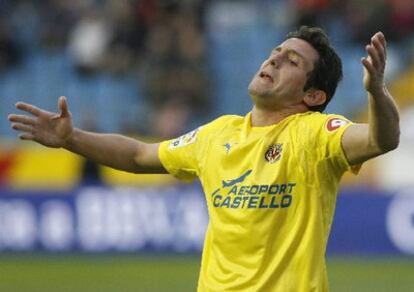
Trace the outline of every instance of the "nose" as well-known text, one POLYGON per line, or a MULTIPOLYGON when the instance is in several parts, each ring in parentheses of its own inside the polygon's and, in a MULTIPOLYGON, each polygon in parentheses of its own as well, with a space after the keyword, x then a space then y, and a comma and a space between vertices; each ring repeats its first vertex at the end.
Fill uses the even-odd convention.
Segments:
POLYGON ((281 53, 274 53, 268 58, 267 63, 271 65, 271 66, 275 68, 279 68, 281 61, 283 57, 281 53))

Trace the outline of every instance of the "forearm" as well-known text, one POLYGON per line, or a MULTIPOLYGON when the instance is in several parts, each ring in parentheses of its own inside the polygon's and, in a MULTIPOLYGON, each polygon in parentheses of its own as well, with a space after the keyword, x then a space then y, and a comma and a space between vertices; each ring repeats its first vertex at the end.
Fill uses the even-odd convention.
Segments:
POLYGON ((394 149, 398 146, 399 142, 400 129, 399 124, 399 116, 398 109, 394 100, 385 86, 377 93, 368 93, 369 105, 369 144, 377 148, 382 153, 384 153, 394 149))
POLYGON ((117 169, 130 172, 139 173, 143 173, 160 172, 156 166, 145 162, 150 159, 145 159, 145 151, 148 145, 143 142, 124 136, 116 134, 102 134, 89 132, 78 129, 74 129, 72 134, 64 146, 65 149, 83 156, 95 161, 98 163, 117 169))

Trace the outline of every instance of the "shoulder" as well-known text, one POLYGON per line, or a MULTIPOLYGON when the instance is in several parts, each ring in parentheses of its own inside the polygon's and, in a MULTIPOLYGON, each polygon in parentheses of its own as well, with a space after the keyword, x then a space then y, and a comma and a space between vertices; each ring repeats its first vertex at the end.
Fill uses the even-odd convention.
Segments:
POLYGON ((305 127, 315 132, 328 133, 332 133, 349 124, 353 122, 341 115, 335 114, 326 114, 318 112, 308 112, 303 114, 298 115, 296 122, 298 126, 305 127))
POLYGON ((163 141, 163 144, 169 145, 168 148, 170 150, 178 148, 182 148, 184 146, 188 146, 192 144, 196 145, 200 143, 204 143, 212 137, 219 135, 227 127, 232 124, 239 123, 239 120, 243 120, 243 118, 239 116, 233 115, 226 115, 215 119, 208 123, 198 127, 193 130, 182 135, 176 138, 171 140, 163 141))
POLYGON ((325 148, 329 145, 338 144, 339 146, 344 131, 353 123, 342 115, 332 114, 327 114, 316 112, 307 112, 305 113, 296 115, 291 124, 289 132, 294 141, 298 144, 311 149, 325 148))

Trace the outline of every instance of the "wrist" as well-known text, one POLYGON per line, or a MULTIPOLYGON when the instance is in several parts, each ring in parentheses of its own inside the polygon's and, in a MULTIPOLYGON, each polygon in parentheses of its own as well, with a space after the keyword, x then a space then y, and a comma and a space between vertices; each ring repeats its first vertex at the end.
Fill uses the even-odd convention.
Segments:
POLYGON ((76 143, 76 138, 79 134, 79 129, 75 128, 73 128, 71 132, 65 137, 63 143, 62 148, 69 150, 73 149, 73 148, 76 143))
POLYGON ((383 96, 387 95, 388 91, 385 84, 384 83, 382 84, 371 88, 367 88, 367 92, 371 95, 375 97, 379 96, 383 96))

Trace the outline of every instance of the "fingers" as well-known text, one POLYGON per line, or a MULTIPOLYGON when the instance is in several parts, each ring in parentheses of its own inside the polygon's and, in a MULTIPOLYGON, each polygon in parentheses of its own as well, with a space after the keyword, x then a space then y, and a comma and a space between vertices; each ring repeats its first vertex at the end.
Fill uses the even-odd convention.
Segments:
POLYGON ((378 73, 383 74, 385 70, 386 58, 386 42, 385 37, 382 32, 378 32, 371 38, 371 42, 365 47, 368 57, 362 58, 361 61, 365 68, 372 74, 378 73))
POLYGON ((16 104, 16 108, 23 111, 27 112, 35 116, 39 116, 41 114, 42 110, 35 106, 27 103, 21 102, 17 102, 16 104))
POLYGON ((60 116, 62 117, 66 117, 70 115, 66 98, 63 96, 61 96, 58 101, 58 107, 60 111, 60 116))
POLYGON ((27 125, 34 125, 35 123, 35 118, 25 115, 10 114, 8 117, 9 121, 16 123, 19 123, 27 125))
MULTIPOLYGON (((11 123, 11 128, 17 131, 21 131, 24 133, 19 134, 19 138, 23 140, 34 140, 33 131, 33 127, 36 123, 36 119, 30 116, 24 115, 13 114, 9 114, 8 119, 11 123)), ((41 112, 38 111, 39 109, 31 105, 22 102, 16 104, 17 108, 35 115, 37 115, 41 112)))
POLYGON ((31 117, 25 115, 21 115, 11 114, 8 117, 9 121, 12 121, 11 128, 15 130, 23 132, 25 133, 20 134, 19 137, 24 140, 32 140, 34 136, 33 137, 33 132, 34 128, 33 127, 35 124, 35 119, 31 117))
POLYGON ((18 137, 23 140, 34 140, 34 136, 33 131, 34 130, 32 125, 28 125, 20 123, 12 123, 11 127, 15 130, 23 132, 24 133, 19 134, 18 137))
MULTIPOLYGON (((380 62, 385 64, 386 60, 386 48, 384 43, 382 42, 380 37, 378 36, 380 35, 377 35, 372 38, 371 43, 374 47, 376 50, 376 52, 378 55, 380 62)), ((381 35, 383 36, 382 33, 381 35)))
POLYGON ((387 47, 387 43, 384 35, 382 32, 377 32, 371 39, 371 41, 374 41, 379 43, 384 49, 385 51, 387 47))
POLYGON ((380 61, 378 53, 375 47, 371 44, 366 46, 366 52, 367 52, 369 57, 366 59, 371 62, 374 67, 374 68, 381 69, 381 61, 380 61))
POLYGON ((372 62, 367 58, 369 57, 363 57, 362 59, 361 57, 361 62, 369 73, 372 74, 376 73, 375 72, 375 69, 373 65, 372 66, 372 62))
POLYGON ((33 131, 33 126, 29 125, 26 125, 17 123, 13 123, 11 126, 14 130, 30 133, 34 132, 33 131))
POLYGON ((34 140, 34 135, 30 133, 23 133, 18 136, 21 140, 34 140))

